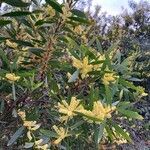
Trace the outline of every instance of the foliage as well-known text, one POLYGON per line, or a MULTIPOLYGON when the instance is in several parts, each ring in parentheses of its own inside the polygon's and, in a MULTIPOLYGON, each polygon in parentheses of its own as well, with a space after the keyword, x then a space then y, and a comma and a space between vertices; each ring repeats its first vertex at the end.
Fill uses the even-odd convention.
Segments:
MULTIPOLYGON (((11 147, 16 141, 19 146, 23 145, 24 148, 47 149, 71 149, 86 148, 87 143, 93 145, 93 149, 98 149, 99 145, 101 141, 112 141, 133 142, 125 128, 119 125, 117 118, 124 117, 122 118, 144 119, 133 109, 132 104, 136 99, 147 95, 142 87, 136 87, 132 82, 133 78, 132 66, 133 56, 123 58, 121 52, 118 48, 118 42, 112 43, 110 47, 104 51, 101 46, 98 36, 92 33, 93 21, 83 12, 74 7, 77 1, 67 1, 61 4, 54 0, 46 0, 46 4, 42 4, 35 0, 30 3, 30 1, 17 3, 16 7, 11 12, 2 14, 0 40, 1 44, 0 49, 0 57, 1 63, 0 74, 1 108, 2 115, 0 115, 0 120, 4 122, 10 122, 14 119, 16 131, 6 145, 11 147)), ((15 6, 11 0, 5 3, 15 6)))

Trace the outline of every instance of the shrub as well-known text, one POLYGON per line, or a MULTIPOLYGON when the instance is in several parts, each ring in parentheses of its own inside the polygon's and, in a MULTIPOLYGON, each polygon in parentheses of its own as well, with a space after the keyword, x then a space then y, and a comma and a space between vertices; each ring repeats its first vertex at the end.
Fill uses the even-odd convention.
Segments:
POLYGON ((119 119, 124 118, 143 119, 134 109, 132 102, 138 98, 147 95, 143 88, 134 86, 131 80, 135 79, 132 74, 131 63, 133 59, 131 56, 122 60, 122 55, 115 42, 107 51, 103 51, 100 45, 98 38, 89 34, 91 29, 92 21, 82 12, 73 7, 76 2, 69 1, 61 5, 53 0, 46 0, 46 4, 35 7, 32 6, 33 10, 29 12, 28 3, 21 3, 20 5, 27 5, 27 8, 17 8, 13 11, 2 15, 3 19, 1 19, 0 24, 2 28, 2 33, 0 39, 1 45, 0 56, 1 60, 0 79, 1 99, 2 97, 1 107, 2 115, 0 116, 2 121, 8 121, 15 120, 17 130, 9 140, 6 146, 10 146, 17 141, 26 148, 34 147, 35 149, 64 148, 74 149, 81 148, 85 148, 87 144, 91 144, 94 149, 98 148, 101 140, 105 141, 128 142, 132 141, 128 133, 123 126, 119 125, 119 119))

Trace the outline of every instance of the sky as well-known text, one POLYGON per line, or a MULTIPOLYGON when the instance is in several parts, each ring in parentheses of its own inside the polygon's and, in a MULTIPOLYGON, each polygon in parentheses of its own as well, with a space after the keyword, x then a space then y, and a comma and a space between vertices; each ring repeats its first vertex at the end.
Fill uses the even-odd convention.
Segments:
MULTIPOLYGON (((101 10, 102 8, 102 11, 105 11, 109 14, 116 15, 121 13, 122 11, 122 5, 126 10, 126 7, 129 11, 128 2, 128 0, 93 0, 93 7, 97 4, 101 5, 102 6, 101 10)), ((133 0, 136 2, 140 2, 140 0, 133 0)))
MULTIPOLYGON (((98 4, 99 5, 102 7, 102 9, 101 7, 102 12, 106 12, 111 15, 116 15, 120 14, 123 10, 122 9, 122 5, 126 10, 127 8, 130 12, 130 9, 128 5, 128 1, 130 0, 92 0, 93 10, 94 8, 94 6, 98 4)), ((133 0, 136 2, 140 2, 142 0, 133 0)), ((58 0, 58 2, 62 2, 62 0, 58 0)))

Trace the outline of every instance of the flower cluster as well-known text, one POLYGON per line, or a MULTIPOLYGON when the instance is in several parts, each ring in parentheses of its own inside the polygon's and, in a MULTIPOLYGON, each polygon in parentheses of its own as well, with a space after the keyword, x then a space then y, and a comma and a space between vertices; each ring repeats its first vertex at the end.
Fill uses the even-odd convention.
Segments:
POLYGON ((7 79, 12 82, 16 81, 20 79, 20 76, 17 76, 13 73, 7 73, 5 77, 7 79))
POLYGON ((34 142, 34 144, 36 149, 47 150, 48 150, 49 146, 48 144, 43 144, 43 139, 40 139, 34 142))
POLYGON ((46 11, 47 15, 51 15, 49 16, 54 17, 56 14, 55 10, 50 6, 49 5, 46 7, 46 11))
POLYGON ((49 146, 50 148, 49 144, 45 144, 43 139, 38 139, 40 140, 37 140, 33 142, 25 142, 24 148, 28 148, 26 149, 33 147, 33 145, 35 149, 45 150, 49 150, 49 146))
POLYGON ((28 132, 27 130, 27 136, 29 140, 30 141, 33 139, 34 139, 34 142, 30 142, 26 142, 24 147, 26 148, 30 148, 34 146, 36 149, 47 150, 48 150, 49 146, 49 144, 43 142, 43 139, 36 140, 32 137, 34 137, 33 135, 33 131, 36 131, 41 125, 42 124, 37 124, 37 122, 35 121, 26 121, 26 115, 24 111, 19 111, 18 114, 21 118, 23 122, 23 126, 27 128, 28 132))
POLYGON ((102 79, 104 85, 109 85, 111 83, 115 83, 117 78, 119 77, 117 76, 113 73, 105 73, 102 79))
POLYGON ((93 67, 93 65, 89 64, 88 57, 86 57, 81 61, 77 59, 74 57, 72 57, 73 62, 73 66, 80 70, 81 75, 82 79, 88 76, 88 73, 92 71, 93 67))
POLYGON ((72 16, 72 14, 70 10, 69 4, 67 3, 62 7, 62 11, 63 13, 61 15, 63 21, 65 22, 68 18, 72 16))
POLYGON ((28 129, 27 136, 30 141, 31 141, 33 137, 32 137, 31 133, 36 130, 41 126, 41 124, 37 124, 37 122, 35 121, 26 121, 26 115, 24 111, 19 111, 18 114, 21 118, 23 122, 24 127, 26 127, 28 129))
POLYGON ((90 121, 90 123, 94 122, 98 124, 106 118, 110 118, 111 117, 111 113, 117 108, 114 106, 110 107, 112 106, 103 106, 103 104, 99 101, 95 101, 97 102, 94 102, 93 108, 90 112, 90 110, 86 110, 84 109, 81 111, 79 112, 81 113, 85 116, 89 123, 90 121))
POLYGON ((82 35, 84 30, 82 26, 80 25, 79 25, 74 28, 74 32, 80 35, 82 35))
POLYGON ((97 123, 101 123, 101 120, 102 122, 105 118, 109 118, 111 117, 111 113, 117 108, 114 106, 103 106, 103 104, 99 101, 94 102, 93 107, 94 108, 90 111, 91 110, 86 110, 80 103, 79 105, 79 100, 77 100, 74 96, 73 98, 72 96, 71 101, 69 106, 67 102, 63 100, 63 105, 59 103, 57 107, 60 113, 64 114, 66 115, 60 118, 66 121, 69 119, 67 118, 71 119, 79 113, 83 115, 86 119, 87 120, 89 121, 87 122, 93 122, 93 121, 97 123))
POLYGON ((58 137, 54 142, 55 145, 57 145, 65 138, 71 135, 68 134, 68 129, 64 129, 63 127, 59 127, 59 128, 55 125, 54 124, 53 128, 55 131, 58 137))
POLYGON ((82 105, 80 105, 80 101, 75 98, 77 97, 73 97, 72 96, 71 101, 69 105, 65 100, 62 100, 62 104, 60 103, 59 102, 57 108, 58 106, 58 111, 63 114, 65 115, 61 117, 62 122, 63 121, 67 121, 68 119, 72 119, 75 115, 76 117, 76 115, 75 111, 79 111, 79 110, 83 109, 82 105))

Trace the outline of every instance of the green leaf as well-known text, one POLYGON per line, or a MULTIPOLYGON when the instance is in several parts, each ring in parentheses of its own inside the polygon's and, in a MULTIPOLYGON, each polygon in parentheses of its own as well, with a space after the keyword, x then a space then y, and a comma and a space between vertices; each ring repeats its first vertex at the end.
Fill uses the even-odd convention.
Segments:
POLYGON ((129 82, 120 77, 119 79, 119 83, 128 88, 130 88, 134 90, 137 90, 137 87, 132 84, 134 83, 130 82, 129 82))
POLYGON ((144 79, 140 79, 132 77, 133 78, 129 78, 128 80, 136 82, 142 82, 143 80, 144 79))
POLYGON ((96 38, 96 43, 98 51, 102 54, 103 52, 102 47, 99 40, 96 38))
POLYGON ((112 92, 110 91, 112 91, 109 86, 105 85, 105 92, 107 101, 105 101, 109 104, 113 103, 112 102, 112 92))
POLYGON ((0 41, 2 42, 6 40, 7 39, 9 38, 2 36, 0 36, 0 41))
POLYGON ((75 21, 86 24, 90 24, 90 22, 86 19, 79 17, 68 17, 72 20, 75 21))
POLYGON ((71 128, 71 130, 73 130, 77 128, 82 125, 82 124, 86 121, 82 120, 80 121, 79 121, 69 128, 71 128))
POLYGON ((86 17, 85 13, 79 10, 75 9, 74 8, 71 12, 75 15, 82 18, 86 18, 86 17))
POLYGON ((115 47, 118 47, 119 42, 118 41, 112 44, 111 45, 108 49, 107 52, 108 56, 112 51, 115 51, 113 50, 117 48, 115 47))
POLYGON ((111 128, 107 125, 105 125, 105 128, 108 135, 108 138, 109 136, 112 141, 113 141, 114 137, 113 139, 113 132, 111 128))
POLYGON ((95 88, 92 86, 90 90, 89 97, 89 103, 88 101, 90 109, 92 109, 94 101, 97 101, 99 98, 99 88, 95 88))
POLYGON ((25 19, 26 18, 22 18, 21 20, 20 18, 21 23, 22 23, 28 27, 32 29, 32 27, 33 27, 31 22, 30 21, 25 19))
POLYGON ((117 134, 122 136, 122 137, 130 142, 132 141, 130 137, 121 127, 116 124, 111 122, 112 126, 114 127, 117 134))
POLYGON ((5 106, 4 104, 5 104, 3 99, 0 99, 0 113, 2 114, 4 110, 5 106))
POLYGON ((44 82, 40 82, 38 83, 34 83, 31 90, 33 91, 39 88, 43 83, 44 82))
POLYGON ((144 118, 136 112, 129 110, 122 109, 118 109, 119 112, 128 117, 141 120, 144 118))
POLYGON ((49 130, 41 129, 40 131, 43 135, 48 137, 51 138, 53 137, 57 138, 58 137, 57 133, 54 132, 49 130))
POLYGON ((35 24, 35 26, 41 26, 41 25, 54 23, 54 21, 52 20, 47 21, 43 20, 38 20, 35 24))
POLYGON ((22 77, 20 78, 25 78, 33 76, 34 73, 35 75, 35 70, 33 69, 31 70, 19 70, 18 75, 22 77))
POLYGON ((40 57, 41 57, 43 52, 44 52, 44 50, 40 48, 28 48, 29 51, 34 54, 40 57))
POLYGON ((74 82, 78 79, 79 73, 80 72, 79 69, 77 70, 73 73, 68 81, 69 83, 74 82))
POLYGON ((10 65, 11 70, 17 70, 18 65, 17 64, 17 60, 18 62, 19 55, 16 54, 16 55, 13 60, 13 63, 11 64, 10 65))
POLYGON ((20 0, 4 0, 2 1, 12 6, 19 7, 26 7, 30 5, 30 3, 26 3, 20 0))
POLYGON ((11 23, 13 21, 9 20, 0 20, 0 27, 6 26, 7 25, 11 23))
POLYGON ((22 134, 25 128, 23 126, 19 128, 14 134, 8 142, 7 146, 9 146, 13 144, 22 134))
MULTIPOLYGON (((75 49, 79 48, 79 47, 75 40, 69 37, 65 37, 65 38, 69 44, 67 45, 71 47, 71 49, 68 49, 73 53, 75 54, 73 55, 72 53, 73 56, 76 55, 77 55, 74 50, 71 51, 72 48, 77 48, 75 49)), ((77 58, 78 58, 79 57, 77 57, 77 58)), ((75 56, 75 57, 76 57, 76 56, 75 56)))
POLYGON ((54 9, 58 12, 62 13, 62 9, 60 4, 56 1, 54 0, 45 0, 46 2, 47 3, 54 9))
POLYGON ((78 113, 77 114, 87 118, 88 119, 94 121, 92 122, 97 122, 101 123, 103 120, 102 119, 91 116, 89 116, 83 113, 79 112, 74 111, 76 112, 74 113, 78 113))
MULTIPOLYGON (((3 77, 7 74, 5 73, 8 73, 8 71, 3 69, 1 69, 0 72, 0 76, 3 77)), ((5 69, 6 69, 6 68, 5 67, 5 69)))
POLYGON ((98 146, 98 144, 99 144, 103 136, 103 134, 105 126, 105 122, 103 121, 99 126, 95 128, 94 133, 94 140, 98 146))
POLYGON ((125 109, 131 107, 132 104, 128 101, 122 101, 124 102, 119 102, 118 107, 120 109, 125 109))
POLYGON ((16 17, 25 16, 33 14, 32 13, 28 11, 13 11, 15 12, 11 12, 3 14, 2 17, 16 17))
POLYGON ((57 93, 59 92, 59 88, 56 80, 52 78, 50 81, 51 84, 50 85, 51 92, 56 94, 57 93))
POLYGON ((17 40, 11 40, 21 46, 26 46, 33 47, 35 46, 31 43, 27 41, 17 40))
POLYGON ((94 43, 96 39, 95 35, 88 43, 88 46, 91 47, 94 43))
POLYGON ((9 61, 4 51, 0 49, 0 58, 2 59, 3 63, 5 63, 8 67, 9 65, 9 61))

